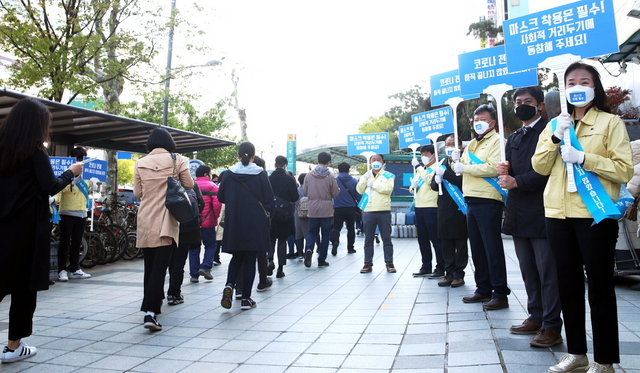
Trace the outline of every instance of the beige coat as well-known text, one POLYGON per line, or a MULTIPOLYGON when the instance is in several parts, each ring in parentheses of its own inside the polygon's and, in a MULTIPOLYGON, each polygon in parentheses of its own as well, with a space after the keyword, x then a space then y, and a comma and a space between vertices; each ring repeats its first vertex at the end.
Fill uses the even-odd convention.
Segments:
MULTIPOLYGON (((134 194, 141 199, 137 217, 137 247, 146 248, 151 248, 170 245, 174 240, 178 245, 179 229, 179 223, 169 212, 165 206, 167 182, 167 177, 172 176, 174 163, 169 152, 161 148, 157 148, 136 162, 134 170, 134 194)), ((187 166, 182 157, 177 153, 175 163, 181 184, 187 189, 192 189, 194 181, 190 174, 187 166)))

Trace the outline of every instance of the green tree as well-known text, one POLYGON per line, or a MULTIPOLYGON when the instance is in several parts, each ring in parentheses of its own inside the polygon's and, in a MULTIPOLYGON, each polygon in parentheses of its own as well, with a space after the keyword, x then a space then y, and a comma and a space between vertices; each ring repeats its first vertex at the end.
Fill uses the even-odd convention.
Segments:
MULTIPOLYGON (((496 27, 492 20, 486 20, 472 23, 469 27, 467 35, 473 34, 476 39, 480 39, 483 44, 486 42, 487 38, 496 38, 503 35, 503 30, 502 26, 496 27)), ((504 42, 498 39, 494 45, 502 45, 504 42)))
POLYGON ((133 184, 134 180, 133 174, 134 172, 134 167, 136 160, 134 159, 121 159, 117 161, 118 165, 117 170, 118 168, 118 185, 129 185, 133 184))
MULTIPOLYGON (((230 105, 230 99, 226 98, 216 102, 214 107, 203 113, 199 112, 192 104, 199 96, 197 95, 177 92, 169 96, 171 107, 167 122, 169 126, 193 132, 238 142, 236 138, 225 135, 232 123, 227 120, 227 109, 230 105)), ((164 91, 149 91, 143 93, 143 102, 136 101, 121 105, 122 115, 132 118, 154 123, 160 123, 163 115, 163 109, 162 104, 164 96, 164 91)), ((237 147, 233 146, 211 149, 199 151, 197 157, 212 168, 222 168, 235 164, 237 155, 237 147)), ((189 158, 193 154, 183 154, 189 158)))

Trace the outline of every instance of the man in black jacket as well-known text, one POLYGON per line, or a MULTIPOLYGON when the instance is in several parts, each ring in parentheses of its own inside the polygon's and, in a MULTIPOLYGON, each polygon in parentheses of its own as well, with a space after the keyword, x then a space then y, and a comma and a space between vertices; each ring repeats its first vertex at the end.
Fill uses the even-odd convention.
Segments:
POLYGON ((531 162, 540 134, 548 123, 540 114, 545 109, 544 96, 539 87, 527 87, 516 90, 513 96, 516 116, 523 122, 523 127, 509 136, 505 150, 507 162, 500 162, 497 166, 501 187, 509 190, 502 232, 512 236, 528 298, 527 306, 530 316, 520 325, 515 325, 510 328, 512 334, 537 334, 530 342, 530 346, 547 347, 562 343, 561 331, 562 325, 555 260, 547 239, 543 201, 543 194, 548 178, 535 172, 532 167, 531 162))

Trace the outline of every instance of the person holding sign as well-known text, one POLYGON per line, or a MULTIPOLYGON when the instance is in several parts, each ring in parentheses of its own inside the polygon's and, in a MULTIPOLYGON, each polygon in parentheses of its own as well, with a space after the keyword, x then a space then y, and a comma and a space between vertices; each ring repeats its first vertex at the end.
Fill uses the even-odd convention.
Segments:
POLYGON ((0 238, 0 301, 11 294, 8 324, 8 344, 2 349, 1 363, 9 363, 33 357, 37 354, 37 348, 28 346, 22 339, 32 335, 33 325, 33 317, 37 304, 37 291, 49 289, 50 247, 50 218, 48 196, 56 194, 71 182, 73 178, 82 172, 82 163, 73 164, 59 176, 55 178, 44 143, 49 141, 49 131, 52 115, 44 104, 34 98, 25 98, 16 103, 0 126, 0 238))
MULTIPOLYGON (((450 156, 456 148, 453 135, 446 138, 445 147, 447 156, 439 167, 435 168, 435 174, 431 183, 431 188, 435 191, 443 190, 442 194, 438 195, 437 208, 437 236, 441 240, 444 262, 445 278, 437 284, 443 286, 459 287, 465 284, 464 278, 465 274, 464 270, 468 263, 468 249, 467 242, 468 236, 465 216, 467 208, 462 191, 462 176, 455 173, 450 166, 454 163, 450 156)), ((458 151, 462 150, 462 143, 458 137, 458 151)))
MULTIPOLYGON (((468 205, 467 216, 467 226, 472 256, 475 267, 475 280, 477 288, 473 295, 462 298, 464 303, 489 302, 483 305, 483 310, 497 310, 509 307, 507 295, 511 292, 507 284, 506 265, 501 233, 501 226, 503 206, 503 192, 497 181, 496 165, 500 160, 500 135, 494 130, 497 123, 495 109, 491 106, 485 104, 478 107, 474 113, 474 123, 473 128, 477 136, 470 142, 459 162, 454 165, 453 169, 458 174, 463 174, 463 194, 468 205)), ((454 150, 452 156, 455 161, 459 156, 459 150, 454 150)))
MULTIPOLYGON (((92 203, 89 194, 97 190, 97 186, 88 180, 83 180, 79 174, 72 182, 59 193, 55 195, 54 200, 59 205, 60 223, 60 240, 58 252, 58 281, 65 282, 69 279, 80 279, 89 278, 92 276, 84 272, 79 266, 79 260, 81 244, 82 239, 87 222, 87 210, 92 208, 92 203), (69 262, 67 267, 67 257, 69 262)), ((70 156, 81 162, 87 155, 86 150, 81 147, 77 147, 70 152, 70 156)))
POLYGON ((529 342, 532 347, 550 347, 562 342, 561 330, 562 324, 555 260, 547 239, 544 216, 543 193, 548 177, 539 174, 533 170, 531 162, 540 134, 547 125, 547 121, 540 114, 545 112, 544 95, 538 86, 518 88, 514 93, 515 115, 522 121, 523 126, 508 137, 505 150, 506 162, 500 162, 497 167, 501 187, 508 190, 508 197, 502 232, 513 237, 513 241, 527 295, 527 309, 530 316, 520 325, 515 325, 510 328, 511 333, 519 335, 533 334, 536 336, 529 342))
MULTIPOLYGON (((411 179, 410 193, 415 194, 415 206, 416 224, 418 240, 422 261, 420 271, 413 273, 413 277, 421 277, 429 275, 429 279, 438 279, 444 277, 444 260, 442 250, 441 242, 437 234, 437 206, 438 192, 431 189, 430 185, 434 175, 434 168, 437 167, 434 146, 432 145, 426 145, 421 147, 420 152, 423 165, 417 168, 415 177, 411 179), (432 259, 431 244, 433 244, 433 248, 436 255, 436 263, 435 270, 432 274, 432 259)), ((415 168, 420 163, 414 158, 412 164, 415 168)), ((450 282, 447 278, 449 284, 453 281, 452 277, 450 282)))
POLYGON ((617 218, 621 215, 614 203, 618 197, 621 184, 628 182, 633 175, 633 164, 630 144, 625 125, 621 119, 610 113, 606 103, 606 96, 597 70, 590 65, 578 62, 570 65, 565 71, 566 96, 569 114, 563 113, 553 120, 541 134, 532 161, 533 169, 541 175, 551 175, 544 191, 544 201, 547 235, 556 260, 561 307, 564 318, 568 352, 557 365, 550 367, 549 372, 568 372, 588 365, 585 322, 584 285, 584 270, 587 275, 595 363, 590 366, 589 372, 614 372, 611 364, 619 362, 619 341, 616 298, 614 284, 614 255, 618 232, 617 218), (574 175, 578 193, 567 192, 567 173, 565 163, 574 163, 574 175), (571 144, 563 144, 565 130, 570 130, 571 144))
POLYGON ((395 175, 384 170, 384 160, 382 154, 376 154, 370 157, 371 170, 366 173, 360 178, 356 187, 358 193, 363 194, 358 207, 363 211, 362 221, 364 226, 365 235, 364 252, 365 250, 364 265, 359 273, 368 273, 372 272, 374 248, 373 247, 374 237, 376 233, 376 227, 379 227, 380 235, 382 237, 384 256, 387 272, 392 273, 397 273, 393 263, 393 245, 391 241, 391 194, 393 190, 395 179, 395 175))

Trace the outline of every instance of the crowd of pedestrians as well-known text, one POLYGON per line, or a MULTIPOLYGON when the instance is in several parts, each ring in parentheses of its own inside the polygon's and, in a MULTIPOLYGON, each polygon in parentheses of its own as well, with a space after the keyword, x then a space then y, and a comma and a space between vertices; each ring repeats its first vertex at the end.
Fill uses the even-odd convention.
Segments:
MULTIPOLYGON (((412 276, 439 280, 438 287, 464 286, 469 244, 474 266, 475 292, 462 298, 463 303, 481 303, 484 311, 496 311, 510 306, 502 233, 512 237, 527 295, 527 319, 509 329, 512 334, 531 335, 530 346, 547 348, 564 342, 561 333, 564 326, 568 353, 548 371, 552 373, 586 370, 590 373, 610 373, 619 361, 618 325, 613 273, 618 224, 609 214, 596 220, 596 211, 616 202, 621 187, 634 175, 631 149, 623 121, 609 113, 599 75, 592 66, 574 62, 565 73, 569 111, 550 121, 543 92, 537 87, 518 88, 512 95, 515 113, 523 126, 508 137, 503 150, 496 111, 489 105, 480 105, 474 112, 472 125, 475 135, 466 148, 451 135, 446 139, 444 155, 440 159, 433 144, 420 147, 420 158, 413 158, 414 176, 411 180, 421 266, 412 276), (584 272, 587 276, 595 363, 588 363, 585 321, 584 272), (567 166, 573 169, 590 187, 585 194, 567 191, 567 166), (571 145, 564 143, 565 131, 571 132, 571 145)), ((135 162, 134 192, 140 199, 137 245, 144 249, 144 327, 154 331, 163 329, 156 316, 161 313, 167 267, 170 275, 167 303, 172 306, 185 302, 180 290, 188 255, 190 281, 213 280, 212 267, 221 264, 219 252, 232 254, 220 305, 231 309, 235 297, 244 311, 258 306, 251 297, 257 267, 260 279, 256 291, 266 291, 273 283, 269 276, 284 277, 287 259, 303 261, 310 268, 316 252, 318 268, 328 267, 328 249, 337 256, 343 225, 347 231, 346 254, 355 254, 356 223, 361 222, 365 238, 363 274, 373 272, 374 242, 381 237, 385 271, 395 274, 391 198, 397 176, 385 169, 384 155, 376 154, 368 159, 368 170, 358 180, 351 176, 349 163, 339 163, 337 176, 333 175, 330 153, 320 152, 313 170, 296 178, 286 171, 287 157, 276 156, 275 169, 269 177, 251 142, 243 142, 238 149, 238 162, 218 177, 206 166, 198 167, 194 181, 183 158, 174 154, 175 144, 168 131, 159 128, 152 131, 147 142, 148 155, 135 162), (165 207, 167 177, 174 176, 187 191, 194 214, 192 221, 180 224, 165 207), (201 243, 205 251, 201 262, 201 243)), ((20 340, 30 335, 37 290, 47 289, 46 276, 39 269, 48 244, 42 242, 47 194, 64 201, 61 252, 73 254, 78 247, 76 220, 85 218, 82 197, 91 185, 74 177, 80 173, 78 163, 55 179, 41 144, 47 138, 50 115, 36 100, 24 100, 16 106, 0 129, 0 172, 3 202, 0 208, 0 229, 12 243, 2 246, 2 258, 16 258, 15 265, 0 261, 0 298, 12 294, 8 345, 3 349, 2 362, 10 362, 34 355, 37 350, 20 340), (30 190, 19 209, 5 196, 30 190), (38 230, 17 236, 7 232, 24 231, 28 225, 15 223, 30 220, 38 230), (17 134, 11 131, 26 118, 31 130, 17 134), (11 189, 16 182, 25 189, 11 189), (18 246, 32 249, 14 252, 18 246), (30 139, 24 147, 19 140, 30 139)), ((69 276, 89 277, 72 262, 59 264, 61 282, 69 276)), ((74 149, 74 155, 82 160, 82 149, 74 149)))

